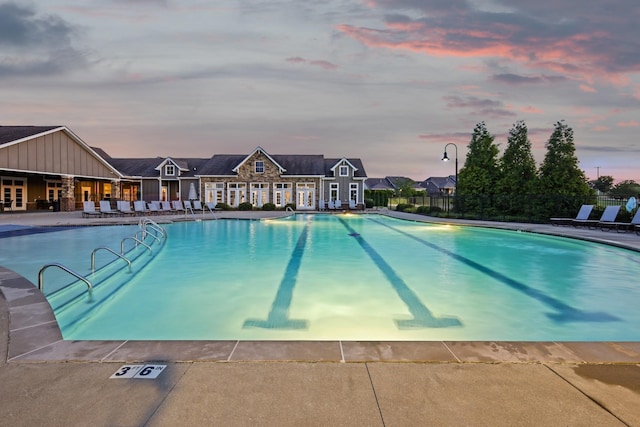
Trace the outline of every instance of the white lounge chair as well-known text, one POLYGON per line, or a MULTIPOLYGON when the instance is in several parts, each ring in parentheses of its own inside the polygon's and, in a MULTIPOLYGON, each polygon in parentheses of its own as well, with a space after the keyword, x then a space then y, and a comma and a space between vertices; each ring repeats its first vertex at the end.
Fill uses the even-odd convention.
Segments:
POLYGON ((141 200, 137 201, 134 201, 134 212, 136 215, 140 215, 151 214, 152 212, 148 209, 145 201, 141 200))
POLYGON ((350 199, 349 202, 349 209, 354 210, 357 208, 357 204, 355 200, 350 199))
POLYGON ((120 200, 122 201, 117 201, 117 210, 120 214, 124 216, 125 215, 131 216, 135 215, 135 212, 131 210, 131 205, 129 201, 124 201, 120 200))
POLYGON ((342 204, 341 200, 337 199, 335 202, 335 209, 341 209, 342 205, 342 204))
POLYGON ((84 201, 83 204, 83 209, 82 216, 85 217, 101 217, 102 213, 101 212, 96 210, 95 203, 91 201, 84 201))
POLYGON ((336 209, 335 204, 335 202, 330 200, 328 203, 328 208, 329 210, 333 210, 336 209))
POLYGON ((325 202, 322 198, 321 200, 320 198, 318 206, 320 211, 322 211, 326 210, 325 202))
POLYGON ((215 213, 216 210, 222 210, 216 207, 217 204, 214 202, 208 202, 206 203, 205 204, 206 207, 211 213, 215 213))
POLYGON ((164 213, 161 209, 161 207, 160 202, 153 202, 153 201, 148 204, 148 208, 151 213, 157 215, 164 213))
POLYGON ((99 201, 100 205, 100 210, 103 216, 116 216, 121 214, 117 211, 112 209, 111 206, 110 201, 106 200, 99 201))
POLYGON ((169 201, 163 201, 161 202, 160 203, 160 211, 163 213, 168 214, 172 214, 176 212, 172 209, 171 204, 169 201))
POLYGON ((184 206, 182 201, 178 200, 176 201, 172 201, 171 203, 171 207, 175 214, 176 213, 186 213, 186 210, 184 206))
POLYGON ((191 203, 192 202, 187 200, 183 202, 185 213, 188 211, 189 212, 193 215, 194 214, 193 207, 191 203))
POLYGON ((204 214, 204 208, 200 200, 194 200, 193 203, 193 208, 196 210, 201 210, 204 214))

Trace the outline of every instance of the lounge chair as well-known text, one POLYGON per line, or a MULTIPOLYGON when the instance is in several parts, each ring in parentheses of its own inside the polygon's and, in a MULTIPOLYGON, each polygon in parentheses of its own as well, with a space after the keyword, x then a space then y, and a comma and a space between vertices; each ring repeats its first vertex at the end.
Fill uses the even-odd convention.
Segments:
POLYGON ((165 214, 172 214, 176 213, 174 209, 172 209, 171 204, 169 201, 164 201, 160 202, 160 211, 165 214))
POLYGON ((193 207, 190 200, 189 202, 188 200, 186 201, 183 202, 183 203, 185 211, 185 215, 187 211, 191 213, 192 215, 194 214, 193 207))
POLYGON ((638 209, 632 219, 630 223, 622 222, 610 222, 598 224, 599 227, 604 231, 614 229, 618 232, 625 232, 630 230, 635 231, 640 235, 640 209, 638 209))
POLYGON ((326 210, 325 202, 322 198, 321 200, 320 198, 318 206, 319 211, 323 211, 326 210))
POLYGON ((203 214, 204 212, 204 207, 201 202, 202 201, 196 200, 194 200, 193 203, 193 209, 196 210, 201 210, 203 214))
POLYGON ((551 225, 571 225, 573 220, 588 220, 590 214, 593 209, 594 205, 582 205, 575 219, 573 218, 550 218, 551 225))
POLYGON ((103 216, 116 216, 121 214, 117 211, 112 209, 111 206, 110 201, 106 200, 99 201, 100 205, 100 210, 103 216))
POLYGON ((596 228, 602 223, 607 223, 614 222, 617 215, 620 209, 620 206, 607 206, 599 220, 587 220, 589 219, 581 220, 573 220, 572 225, 576 227, 581 226, 585 226, 589 228, 596 228))
POLYGON ((101 217, 102 213, 101 212, 96 210, 95 203, 91 201, 84 201, 83 204, 83 209, 82 216, 85 217, 101 217))
POLYGON ((215 213, 216 210, 222 210, 216 207, 217 204, 214 202, 208 202, 206 203, 205 204, 206 208, 209 209, 209 210, 212 214, 215 213))
POLYGON ((341 200, 337 199, 334 203, 335 209, 341 209, 342 205, 342 204, 341 200))
POLYGON ((176 201, 172 201, 171 203, 171 207, 175 214, 176 213, 186 213, 186 210, 184 206, 182 201, 178 200, 176 201))
POLYGON ((134 216, 135 212, 131 210, 131 205, 129 201, 117 201, 117 211, 122 215, 134 216))
POLYGON ((140 215, 151 214, 152 212, 148 209, 145 201, 141 200, 137 201, 134 201, 134 212, 136 215, 140 215))
POLYGON ((164 213, 161 209, 161 207, 160 202, 153 202, 152 200, 152 202, 148 204, 148 208, 151 213, 155 215, 160 215, 158 214, 164 213))
POLYGON ((357 204, 355 200, 350 199, 349 202, 349 209, 354 210, 357 208, 357 204))
POLYGON ((335 208, 335 202, 330 200, 328 203, 328 209, 331 210, 335 210, 336 206, 335 208))

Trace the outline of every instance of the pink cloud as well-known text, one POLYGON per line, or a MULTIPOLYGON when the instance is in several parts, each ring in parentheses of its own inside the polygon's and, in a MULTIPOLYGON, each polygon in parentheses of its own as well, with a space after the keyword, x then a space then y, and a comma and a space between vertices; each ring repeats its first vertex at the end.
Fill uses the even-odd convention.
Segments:
POLYGON ((525 113, 538 114, 543 114, 544 112, 544 111, 538 108, 531 106, 521 107, 521 111, 525 113))
POLYGON ((617 125, 620 127, 636 127, 640 126, 640 122, 639 122, 635 120, 630 120, 632 121, 623 122, 619 122, 617 125))
POLYGON ((596 93, 597 91, 596 89, 590 86, 583 84, 582 83, 579 87, 582 91, 592 93, 596 93))
POLYGON ((322 60, 308 60, 304 58, 300 57, 291 57, 286 59, 287 62, 294 63, 306 63, 312 66, 316 66, 322 68, 326 70, 334 70, 338 68, 338 66, 328 61, 322 60))
MULTIPOLYGON (((431 10, 425 11, 425 17, 415 20, 403 15, 388 17, 384 28, 380 29, 341 24, 335 28, 341 32, 369 47, 403 50, 441 57, 474 58, 503 58, 531 69, 539 69, 565 74, 570 78, 587 82, 581 89, 589 92, 594 90, 589 85, 600 79, 616 85, 628 85, 630 81, 626 74, 640 71, 640 62, 616 63, 616 50, 605 47, 614 44, 615 38, 609 32, 597 29, 593 31, 587 27, 583 30, 572 28, 573 34, 563 34, 559 31, 544 33, 535 32, 517 19, 512 19, 512 24, 504 22, 515 15, 503 15, 504 20, 498 18, 489 22, 476 21, 472 10, 465 10, 458 18, 453 11, 435 18, 431 10)), ((369 4, 380 6, 378 1, 369 4)))

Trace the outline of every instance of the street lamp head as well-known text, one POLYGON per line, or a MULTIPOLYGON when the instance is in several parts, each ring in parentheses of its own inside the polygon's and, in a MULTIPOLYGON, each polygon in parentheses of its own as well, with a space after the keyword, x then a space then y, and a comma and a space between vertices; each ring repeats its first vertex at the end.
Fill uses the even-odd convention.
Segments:
POLYGON ((448 161, 450 160, 447 154, 446 149, 444 153, 444 154, 441 160, 444 161, 448 161))

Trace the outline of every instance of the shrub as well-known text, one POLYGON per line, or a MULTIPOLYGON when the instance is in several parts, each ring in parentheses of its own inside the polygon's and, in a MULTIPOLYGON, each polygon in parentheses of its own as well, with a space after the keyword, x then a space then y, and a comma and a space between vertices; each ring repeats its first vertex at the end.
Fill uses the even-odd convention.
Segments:
POLYGON ((231 206, 225 203, 217 203, 215 207, 215 208, 220 209, 224 211, 228 211, 232 209, 231 206))
POLYGON ((438 214, 442 212, 442 208, 435 206, 419 206, 416 211, 416 213, 423 214, 438 214))
POLYGON ((238 209, 242 211, 248 211, 253 210, 253 205, 249 202, 243 202, 239 204, 238 209))
POLYGON ((272 211, 276 209, 276 208, 275 204, 271 203, 266 203, 262 205, 262 210, 267 211, 272 211))
POLYGON ((405 203, 399 203, 396 207, 396 211, 406 212, 407 211, 413 208, 414 206, 413 204, 405 203))
POLYGON ((284 208, 285 210, 290 207, 291 209, 296 210, 296 205, 293 203, 289 203, 287 204, 286 204, 284 208))
POLYGON ((365 204, 366 208, 370 209, 374 207, 374 200, 372 199, 365 199, 365 204))

